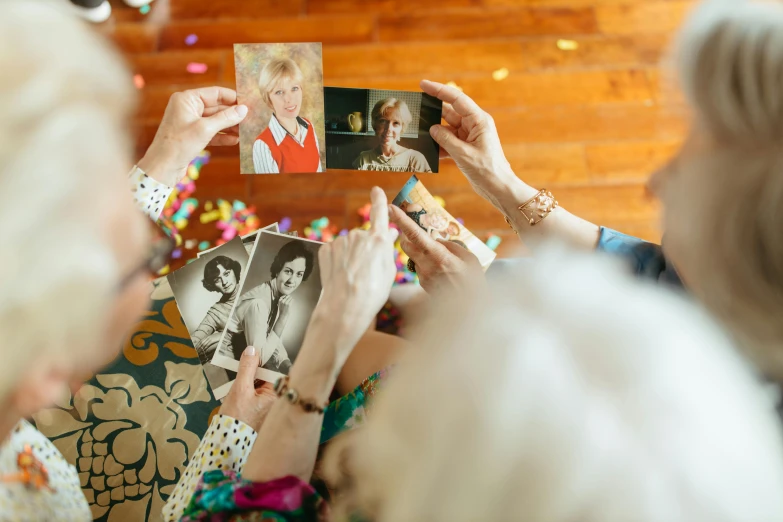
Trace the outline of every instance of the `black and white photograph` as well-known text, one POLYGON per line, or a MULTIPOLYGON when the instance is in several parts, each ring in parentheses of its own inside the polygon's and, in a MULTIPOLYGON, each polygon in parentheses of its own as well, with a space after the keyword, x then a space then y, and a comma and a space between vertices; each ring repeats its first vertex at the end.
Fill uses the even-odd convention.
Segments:
POLYGON ((227 393, 236 375, 233 371, 213 365, 211 361, 216 351, 238 293, 244 270, 248 263, 249 257, 241 238, 237 237, 194 261, 171 273, 167 277, 180 312, 216 399, 222 399, 227 393))
POLYGON ((439 146, 431 137, 429 131, 431 126, 441 123, 442 111, 442 102, 436 98, 422 92, 326 87, 324 93, 326 113, 326 163, 328 169, 343 169, 421 173, 437 173, 439 168, 439 146))
POLYGON ((318 250, 322 244, 315 241, 264 231, 259 234, 225 330, 212 360, 212 364, 234 371, 238 369, 238 362, 245 348, 251 345, 255 347, 260 357, 260 365, 256 378, 273 382, 282 375, 287 375, 300 350, 311 315, 320 297, 322 287, 318 262, 318 250))
MULTIPOLYGON (((254 246, 257 236, 260 231, 264 231, 279 232, 278 223, 276 222, 272 224, 250 233, 240 237, 249 256, 254 246)), ((220 246, 212 248, 197 253, 197 257, 199 258, 213 251, 220 246)))

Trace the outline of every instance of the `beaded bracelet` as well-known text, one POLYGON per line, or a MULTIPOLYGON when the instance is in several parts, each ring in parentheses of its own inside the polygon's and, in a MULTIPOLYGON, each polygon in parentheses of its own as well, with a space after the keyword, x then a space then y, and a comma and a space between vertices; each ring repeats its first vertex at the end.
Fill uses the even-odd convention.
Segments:
POLYGON ((314 401, 301 398, 296 390, 288 386, 289 378, 287 375, 278 379, 274 386, 274 390, 277 396, 285 399, 293 405, 299 405, 306 413, 312 413, 323 414, 328 404, 328 403, 321 407, 314 401))

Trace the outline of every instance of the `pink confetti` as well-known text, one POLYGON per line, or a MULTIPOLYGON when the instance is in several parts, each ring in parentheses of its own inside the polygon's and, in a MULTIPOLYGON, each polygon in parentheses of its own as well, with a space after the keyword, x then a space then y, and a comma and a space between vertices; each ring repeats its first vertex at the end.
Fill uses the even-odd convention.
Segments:
POLYGON ((195 44, 198 40, 198 36, 195 34, 189 34, 185 39, 185 41, 186 45, 191 46, 195 44))
POLYGON ((190 73, 195 74, 203 74, 207 72, 208 68, 207 64, 195 62, 190 62, 187 66, 186 70, 190 73))
POLYGON ((145 85, 145 81, 142 75, 138 74, 135 74, 133 78, 134 84, 137 89, 143 89, 145 85))

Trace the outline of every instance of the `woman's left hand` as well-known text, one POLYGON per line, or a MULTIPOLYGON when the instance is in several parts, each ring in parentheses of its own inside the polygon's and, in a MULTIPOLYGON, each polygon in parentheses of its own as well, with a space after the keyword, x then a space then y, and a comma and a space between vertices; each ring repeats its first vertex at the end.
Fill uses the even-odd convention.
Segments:
POLYGON ((391 221, 397 225, 400 231, 400 245, 403 250, 415 264, 415 270, 418 275, 421 286, 428 292, 436 291, 440 287, 449 287, 456 288, 469 287, 484 280, 484 273, 476 256, 470 251, 456 243, 440 238, 436 239, 426 232, 398 207, 392 206, 390 210, 391 221))
POLYGON ((185 176, 188 165, 207 145, 218 146, 239 144, 238 125, 248 113, 247 106, 237 104, 237 95, 234 90, 222 87, 208 87, 174 93, 170 99, 155 137, 144 157, 137 164, 147 175, 171 188, 185 176))
POLYGON ((272 383, 266 381, 256 389, 255 384, 255 373, 259 366, 259 356, 254 347, 247 347, 240 360, 238 372, 229 392, 220 408, 219 413, 243 422, 258 432, 277 397, 272 383))

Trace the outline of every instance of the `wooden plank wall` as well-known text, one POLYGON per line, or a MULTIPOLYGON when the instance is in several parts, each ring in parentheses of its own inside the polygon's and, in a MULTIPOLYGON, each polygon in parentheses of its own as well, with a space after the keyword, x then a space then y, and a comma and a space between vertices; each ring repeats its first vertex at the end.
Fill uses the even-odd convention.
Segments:
MULTIPOLYGON (((115 2, 114 18, 98 28, 121 48, 134 71, 145 78, 138 115, 138 154, 142 153, 154 134, 170 94, 180 89, 215 84, 234 87, 233 42, 320 41, 324 44, 325 85, 416 89, 420 78, 455 82, 495 117, 505 151, 518 176, 535 186, 550 188, 564 206, 590 220, 652 240, 659 239, 657 205, 647 197, 643 185, 648 174, 671 155, 683 138, 686 125, 681 101, 661 78, 669 78, 662 64, 674 33, 694 1, 688 0, 450 0, 446 3, 428 0, 157 0, 146 16, 115 2), (198 76, 185 71, 189 61, 208 64, 207 72, 198 76), (565 51, 557 45, 560 38, 575 41, 579 48, 565 51), (504 67, 510 74, 497 82, 492 73, 504 67), (188 47, 185 37, 196 33, 199 42, 188 47)), ((290 216, 299 230, 314 218, 326 216, 343 228, 357 224, 356 209, 368 200, 368 189, 376 183, 393 195, 407 177, 403 174, 332 171, 322 175, 272 176, 240 176, 237 148, 215 150, 198 183, 198 199, 238 198, 256 206, 263 222, 290 216)), ((493 232, 503 236, 502 256, 515 244, 501 216, 475 194, 452 162, 445 161, 439 174, 425 177, 425 184, 447 201, 447 208, 482 238, 493 232)), ((218 238, 210 226, 195 226, 186 235, 203 239, 218 238)))

